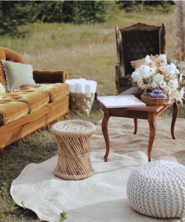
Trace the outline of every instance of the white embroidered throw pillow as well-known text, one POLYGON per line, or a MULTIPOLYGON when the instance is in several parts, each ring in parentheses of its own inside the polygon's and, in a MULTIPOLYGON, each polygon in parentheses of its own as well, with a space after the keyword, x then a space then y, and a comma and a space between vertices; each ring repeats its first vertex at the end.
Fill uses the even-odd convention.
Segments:
POLYGON ((4 73, 6 80, 7 88, 8 92, 12 92, 19 89, 19 88, 29 86, 36 85, 36 84, 33 78, 33 71, 32 66, 28 64, 24 64, 20 63, 7 61, 5 60, 1 60, 1 61, 3 68, 4 73))

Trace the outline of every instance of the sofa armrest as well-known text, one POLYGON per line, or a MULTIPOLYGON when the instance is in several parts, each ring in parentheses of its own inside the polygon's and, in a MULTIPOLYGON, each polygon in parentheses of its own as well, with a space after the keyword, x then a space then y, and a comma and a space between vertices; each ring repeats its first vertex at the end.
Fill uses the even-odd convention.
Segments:
POLYGON ((67 75, 67 71, 63 70, 64 71, 47 71, 37 70, 33 70, 33 77, 36 83, 65 83, 65 79, 66 81, 68 74, 67 75))

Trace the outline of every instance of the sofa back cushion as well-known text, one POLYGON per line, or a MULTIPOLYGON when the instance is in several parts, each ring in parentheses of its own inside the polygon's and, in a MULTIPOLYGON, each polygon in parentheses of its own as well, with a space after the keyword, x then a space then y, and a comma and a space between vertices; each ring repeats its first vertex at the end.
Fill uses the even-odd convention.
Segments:
POLYGON ((28 64, 24 64, 16 62, 7 61, 5 60, 1 60, 2 66, 3 64, 3 69, 7 85, 7 88, 8 92, 12 92, 19 89, 19 88, 27 86, 31 86, 36 85, 36 84, 33 78, 33 71, 32 66, 28 64))

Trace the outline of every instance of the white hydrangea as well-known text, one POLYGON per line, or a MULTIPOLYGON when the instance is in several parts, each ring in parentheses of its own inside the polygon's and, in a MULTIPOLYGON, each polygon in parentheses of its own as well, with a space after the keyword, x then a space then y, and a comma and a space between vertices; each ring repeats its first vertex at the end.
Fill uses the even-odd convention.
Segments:
POLYGON ((158 73, 159 74, 154 75, 153 80, 154 82, 158 83, 162 81, 164 81, 164 76, 158 73))

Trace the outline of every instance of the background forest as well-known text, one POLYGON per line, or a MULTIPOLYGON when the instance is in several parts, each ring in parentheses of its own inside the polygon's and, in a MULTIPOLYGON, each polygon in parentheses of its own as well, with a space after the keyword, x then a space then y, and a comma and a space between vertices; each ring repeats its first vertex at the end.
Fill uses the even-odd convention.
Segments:
POLYGON ((170 6, 174 4, 173 1, 146 1, 141 1, 25 1, 0 1, 0 34, 4 34, 15 35, 21 34, 21 32, 18 32, 18 27, 25 24, 37 22, 51 23, 56 22, 60 23, 63 22, 65 23, 82 24, 82 23, 89 24, 107 22, 114 19, 119 10, 134 11, 142 11, 144 7, 163 12, 170 12, 170 6), (153 6, 153 8, 150 7, 153 6))

